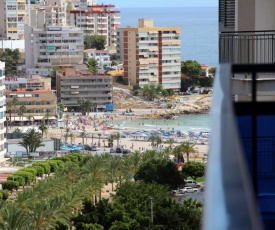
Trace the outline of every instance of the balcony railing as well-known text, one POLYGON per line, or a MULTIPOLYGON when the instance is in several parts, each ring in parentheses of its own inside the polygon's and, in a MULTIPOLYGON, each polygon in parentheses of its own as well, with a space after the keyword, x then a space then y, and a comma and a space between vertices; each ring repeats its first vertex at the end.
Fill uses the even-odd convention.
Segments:
MULTIPOLYGON (((204 229, 241 229, 260 229, 273 230, 275 223, 275 104, 274 99, 263 93, 262 76, 274 75, 275 71, 275 64, 256 64, 238 65, 222 64, 215 78, 214 91, 211 115, 212 127, 212 131, 209 156, 208 160, 207 185, 205 199, 205 208, 204 229), (235 79, 235 75, 246 75, 250 78, 249 82, 251 86, 249 87, 248 97, 243 97, 236 101, 232 102, 232 91, 236 86, 231 84, 235 79), (218 219, 222 221, 214 222, 218 219)), ((270 82, 264 86, 265 90, 269 90, 270 82)), ((244 81, 239 81, 237 84, 242 85, 244 81)))
POLYGON ((255 64, 264 64, 275 63, 275 31, 244 31, 240 32, 236 31, 237 32, 226 32, 220 33, 219 38, 219 59, 220 63, 227 63, 246 64, 250 63, 255 64))

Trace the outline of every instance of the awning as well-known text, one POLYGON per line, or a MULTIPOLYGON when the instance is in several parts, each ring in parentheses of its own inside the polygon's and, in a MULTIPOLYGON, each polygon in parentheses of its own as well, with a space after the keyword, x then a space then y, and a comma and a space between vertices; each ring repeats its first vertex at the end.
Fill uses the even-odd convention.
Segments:
POLYGON ((34 120, 42 120, 43 118, 43 116, 33 116, 34 118, 34 120))
POLYGON ((17 121, 27 121, 29 120, 25 117, 12 117, 11 120, 14 121, 14 120, 17 121))
POLYGON ((53 116, 48 119, 50 120, 55 120, 56 118, 57 117, 53 116))
POLYGON ((32 97, 32 94, 27 94, 26 92, 25 97, 32 97))

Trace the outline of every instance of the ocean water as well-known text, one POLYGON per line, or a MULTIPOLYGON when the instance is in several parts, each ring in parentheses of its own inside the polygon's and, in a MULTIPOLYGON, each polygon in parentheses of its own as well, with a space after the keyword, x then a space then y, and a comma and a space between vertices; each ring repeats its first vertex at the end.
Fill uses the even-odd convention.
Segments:
POLYGON ((162 129, 163 130, 170 130, 173 128, 174 130, 189 131, 200 131, 209 132, 210 130, 210 115, 208 114, 200 114, 196 115, 183 115, 179 116, 175 119, 136 119, 130 120, 129 116, 125 122, 125 128, 135 129, 156 130, 162 129))
POLYGON ((178 7, 164 8, 157 7, 155 8, 120 8, 121 23, 120 27, 127 27, 125 26, 137 27, 139 17, 140 18, 150 18, 154 19, 154 26, 181 26, 181 37, 182 53, 181 51, 182 60, 189 60, 187 59, 195 60, 202 64, 217 66, 218 64, 218 7, 178 7))

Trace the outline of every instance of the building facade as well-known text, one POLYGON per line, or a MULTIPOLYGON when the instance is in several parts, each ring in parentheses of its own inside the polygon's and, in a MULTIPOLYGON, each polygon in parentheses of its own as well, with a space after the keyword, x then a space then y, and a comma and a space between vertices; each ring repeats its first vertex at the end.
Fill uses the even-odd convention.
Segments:
POLYGON ((6 139, 4 135, 6 131, 5 125, 6 117, 5 112, 6 114, 6 105, 5 107, 6 101, 4 93, 5 87, 4 83, 5 73, 5 63, 0 61, 0 165, 4 160, 4 156, 6 152, 5 145, 6 139))
POLYGON ((29 1, 21 0, 3 0, 1 1, 0 2, 0 15, 2 16, 0 22, 0 36, 4 37, 8 39, 20 39, 18 40, 24 39, 24 26, 29 23, 29 1))
POLYGON ((76 73, 76 70, 72 68, 68 68, 64 71, 57 71, 56 76, 56 84, 58 101, 65 105, 70 111, 80 111, 80 109, 78 101, 81 97, 89 100, 93 103, 95 111, 104 111, 107 104, 113 103, 112 88, 113 90, 112 80, 112 76, 105 74, 94 74, 85 71, 76 73))
POLYGON ((162 84, 165 89, 174 89, 175 91, 179 91, 181 87, 181 42, 180 35, 181 27, 154 27, 152 19, 139 19, 139 26, 135 28, 128 27, 123 29, 123 52, 120 47, 119 54, 123 53, 124 69, 124 80, 129 84, 133 85, 137 84, 141 87, 147 84, 162 84))
POLYGON ((106 37, 106 43, 107 41, 106 47, 111 53, 115 53, 116 51, 117 29, 120 24, 120 16, 117 15, 121 12, 119 10, 115 9, 115 5, 110 4, 108 5, 82 5, 78 3, 74 3, 76 4, 72 4, 70 12, 70 25, 73 26, 80 27, 83 31, 85 35, 102 35, 106 37))
MULTIPOLYGON (((6 100, 9 101, 16 97, 18 98, 18 103, 16 107, 16 108, 11 111, 12 120, 19 121, 27 121, 28 117, 32 117, 36 120, 41 120, 46 113, 48 113, 52 115, 52 119, 55 119, 57 102, 55 91, 56 90, 45 89, 41 89, 37 90, 22 88, 16 88, 18 89, 7 90, 3 91, 6 96, 6 100), (24 114, 22 119, 18 115, 18 110, 20 106, 25 105, 26 109, 26 111, 24 114)), ((6 116, 10 116, 10 114, 6 114, 6 116)))
POLYGON ((36 29, 32 27, 28 26, 25 28, 26 34, 25 46, 26 62, 26 68, 39 67, 48 67, 64 65, 69 64, 83 64, 83 52, 84 48, 83 41, 83 31, 79 28, 72 27, 66 26, 49 26, 44 29, 36 29))
POLYGON ((88 61, 89 58, 93 58, 97 61, 98 65, 98 73, 105 73, 111 66, 112 61, 110 61, 110 56, 109 51, 105 50, 88 49, 84 50, 84 52, 88 61))

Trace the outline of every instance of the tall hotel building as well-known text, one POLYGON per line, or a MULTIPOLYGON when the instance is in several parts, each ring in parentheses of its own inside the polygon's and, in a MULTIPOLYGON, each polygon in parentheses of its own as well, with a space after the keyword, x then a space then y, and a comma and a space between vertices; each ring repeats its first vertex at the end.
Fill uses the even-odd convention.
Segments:
POLYGON ((0 3, 0 13, 1 17, 0 24, 0 36, 9 39, 24 39, 24 28, 25 24, 29 23, 29 5, 30 1, 22 0, 1 0, 0 3))
POLYGON ((124 80, 129 84, 134 85, 136 84, 142 87, 147 84, 162 84, 165 89, 174 89, 175 91, 179 91, 181 87, 181 42, 180 35, 181 27, 154 27, 152 19, 139 19, 138 28, 126 27, 128 28, 119 29, 118 38, 118 44, 119 44, 117 52, 119 56, 123 56, 124 64, 124 80))
POLYGON ((6 120, 5 112, 6 110, 5 103, 5 99, 4 92, 3 92, 5 88, 4 82, 5 74, 5 63, 0 61, 0 165, 5 161, 4 159, 5 151, 6 153, 5 146, 6 139, 4 135, 6 130, 5 127, 4 123, 6 120))
POLYGON ((116 6, 111 4, 107 5, 102 4, 100 5, 91 5, 87 4, 81 7, 80 3, 71 5, 70 12, 70 25, 73 26, 79 27, 83 30, 84 34, 93 35, 101 35, 106 36, 106 42, 107 40, 106 48, 112 53, 116 52, 117 29, 120 24, 120 16, 116 15, 121 12, 114 7, 116 6))

